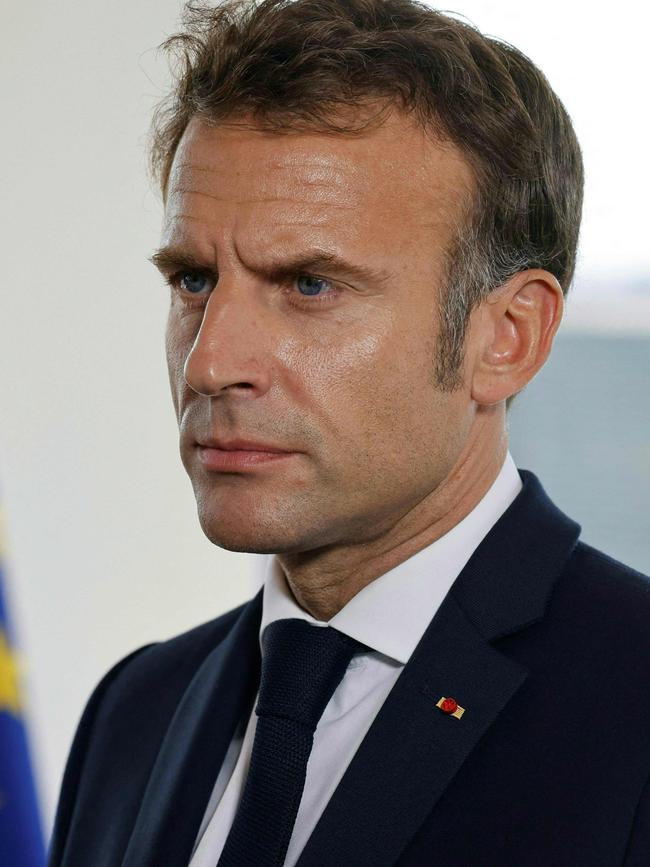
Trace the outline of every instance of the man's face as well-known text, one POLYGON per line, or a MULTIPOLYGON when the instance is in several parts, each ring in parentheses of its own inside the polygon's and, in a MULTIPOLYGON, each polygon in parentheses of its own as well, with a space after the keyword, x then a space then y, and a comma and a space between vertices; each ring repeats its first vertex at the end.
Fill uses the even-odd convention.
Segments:
POLYGON ((202 529, 213 542, 227 549, 263 552, 296 552, 378 539, 440 485, 455 463, 468 432, 470 398, 466 388, 447 394, 436 387, 434 373, 440 291, 445 277, 445 253, 461 218, 464 197, 472 185, 470 169, 454 148, 435 145, 403 115, 395 111, 379 129, 355 137, 312 133, 277 134, 233 123, 210 127, 194 119, 184 134, 171 169, 162 243, 168 253, 157 262, 173 284, 166 343, 172 393, 180 428, 181 457, 194 487, 202 529), (264 447, 286 450, 284 455, 263 455, 264 447))

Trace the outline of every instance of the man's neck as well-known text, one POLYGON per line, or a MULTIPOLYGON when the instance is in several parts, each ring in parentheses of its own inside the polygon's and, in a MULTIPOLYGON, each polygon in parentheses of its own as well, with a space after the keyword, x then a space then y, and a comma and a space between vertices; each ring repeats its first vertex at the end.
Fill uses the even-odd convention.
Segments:
POLYGON ((287 577, 287 582, 299 605, 319 620, 328 621, 367 585, 440 538, 467 516, 483 498, 496 479, 507 455, 508 443, 504 420, 499 413, 489 413, 473 426, 462 450, 446 478, 418 504, 397 519, 393 525, 378 537, 358 544, 333 546, 313 551, 278 555, 278 559, 287 577))

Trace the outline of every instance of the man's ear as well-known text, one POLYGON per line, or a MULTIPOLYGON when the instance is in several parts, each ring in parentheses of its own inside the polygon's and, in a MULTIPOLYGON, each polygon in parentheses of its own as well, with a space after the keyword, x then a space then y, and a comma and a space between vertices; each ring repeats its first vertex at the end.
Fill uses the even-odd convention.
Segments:
POLYGON ((562 319, 564 302, 562 290, 556 278, 546 270, 532 269, 517 274, 488 296, 472 313, 470 326, 473 358, 471 388, 471 398, 481 405, 492 405, 504 400, 524 388, 543 365, 551 351, 553 339, 562 319))

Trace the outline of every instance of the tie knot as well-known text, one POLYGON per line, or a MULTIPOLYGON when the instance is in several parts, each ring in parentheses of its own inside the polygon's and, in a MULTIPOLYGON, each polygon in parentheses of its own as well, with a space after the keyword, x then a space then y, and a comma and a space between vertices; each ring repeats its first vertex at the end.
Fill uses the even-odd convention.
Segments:
POLYGON ((256 712, 259 717, 278 717, 295 721, 314 731, 323 712, 341 679, 354 653, 366 649, 365 645, 345 635, 332 627, 313 626, 298 618, 274 621, 267 626, 264 635, 264 653, 262 664, 260 691, 256 712))

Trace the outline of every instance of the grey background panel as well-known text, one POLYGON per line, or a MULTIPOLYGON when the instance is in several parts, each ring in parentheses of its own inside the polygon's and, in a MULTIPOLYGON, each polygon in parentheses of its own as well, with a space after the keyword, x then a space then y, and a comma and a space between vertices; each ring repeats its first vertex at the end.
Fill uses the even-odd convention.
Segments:
POLYGON ((511 407, 509 420, 511 451, 518 467, 533 470, 559 507, 583 526, 582 539, 627 564, 650 574, 650 337, 602 336, 570 333, 558 336, 550 360, 525 391, 518 396, 511 407))

